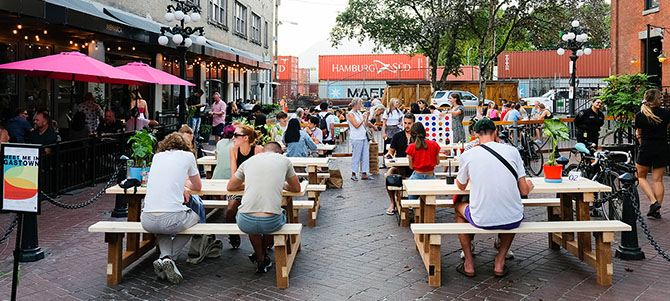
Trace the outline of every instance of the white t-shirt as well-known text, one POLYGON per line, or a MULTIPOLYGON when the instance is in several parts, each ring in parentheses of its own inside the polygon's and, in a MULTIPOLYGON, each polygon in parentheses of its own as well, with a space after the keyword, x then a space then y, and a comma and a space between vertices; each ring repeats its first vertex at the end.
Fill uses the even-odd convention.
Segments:
MULTIPOLYGON (((331 131, 331 126, 334 122, 334 119, 335 117, 332 113, 325 118, 327 126, 328 131, 331 131)), ((323 141, 331 141, 332 139, 333 133, 329 133, 329 135, 328 136, 323 138, 323 141)), ((320 112, 319 114, 322 119, 329 112, 320 112)))
POLYGON ((141 130, 147 128, 150 122, 149 120, 143 118, 139 118, 135 119, 135 117, 131 117, 126 123, 125 127, 127 132, 138 130, 141 130))
POLYGON ((404 114, 400 111, 398 110, 393 110, 390 112, 387 110, 385 110, 382 116, 382 119, 386 120, 386 126, 397 126, 402 127, 404 114))
POLYGON ((323 141, 323 132, 317 127, 311 130, 312 132, 311 138, 312 137, 318 140, 317 144, 318 143, 322 143, 323 141))
POLYGON ((275 153, 269 153, 265 152, 253 156, 240 165, 234 176, 245 183, 245 191, 238 212, 247 213, 252 213, 261 212, 279 214, 283 213, 281 208, 283 184, 288 179, 296 175, 291 161, 285 156, 275 153))
MULTIPOLYGON (((470 178, 470 207, 471 217, 477 226, 487 227, 504 225, 520 221, 523 217, 523 207, 518 186, 518 181, 506 167, 497 158, 482 147, 474 147, 459 156, 459 171, 456 179, 461 183, 466 183, 470 178)), ((489 142, 485 144, 503 157, 516 171, 519 178, 526 176, 521 157, 518 150, 514 147, 494 142, 489 142)))
POLYGON ((193 153, 180 150, 173 150, 171 151, 165 151, 154 155, 147 182, 147 192, 144 201, 144 205, 143 212, 176 212, 188 210, 184 202, 183 193, 185 189, 184 185, 187 177, 194 176, 199 172, 197 167, 195 158, 193 153))

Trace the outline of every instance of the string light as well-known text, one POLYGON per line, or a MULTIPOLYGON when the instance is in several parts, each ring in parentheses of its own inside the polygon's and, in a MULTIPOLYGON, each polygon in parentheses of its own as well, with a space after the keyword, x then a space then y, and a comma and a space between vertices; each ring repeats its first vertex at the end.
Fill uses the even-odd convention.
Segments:
POLYGON ((40 41, 40 39, 38 35, 35 35, 35 39, 36 41, 40 41))
POLYGON ((134 47, 132 47, 132 50, 135 51, 137 49, 134 47))
POLYGON ((24 39, 27 40, 28 40, 28 36, 24 36, 24 39))
POLYGON ((74 43, 74 46, 77 47, 78 47, 78 43, 74 43))
POLYGON ((70 39, 69 44, 71 44, 72 46, 73 42, 72 39, 71 41, 70 39))
POLYGON ((22 25, 20 24, 18 25, 17 26, 18 29, 22 29, 22 25))
POLYGON ((109 52, 110 50, 109 46, 106 50, 109 52))
POLYGON ((49 31, 45 30, 42 32, 46 35, 49 33, 47 32, 49 31))
POLYGON ((122 50, 121 46, 119 46, 117 47, 118 51, 121 51, 122 50))
POLYGON ((11 31, 14 33, 12 34, 16 34, 14 35, 18 34, 18 31, 16 30, 11 31))

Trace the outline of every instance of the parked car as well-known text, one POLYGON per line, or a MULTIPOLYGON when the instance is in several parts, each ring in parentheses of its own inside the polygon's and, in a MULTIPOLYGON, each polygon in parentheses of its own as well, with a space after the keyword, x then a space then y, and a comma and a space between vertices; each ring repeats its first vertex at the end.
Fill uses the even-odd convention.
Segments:
POLYGON ((546 108, 550 110, 554 110, 554 102, 557 100, 563 100, 568 99, 569 95, 569 91, 566 89, 552 89, 542 95, 537 97, 531 97, 523 98, 523 101, 525 101, 526 105, 533 106, 536 101, 545 105, 546 108))
MULTIPOLYGON (((475 107, 478 105, 479 101, 478 97, 471 93, 467 91, 451 90, 439 90, 434 92, 433 96, 431 99, 431 103, 437 107, 450 107, 451 105, 449 98, 451 94, 456 93, 460 95, 462 101, 464 106, 469 107, 475 107)), ((485 98, 485 104, 492 103, 493 101, 485 98)))

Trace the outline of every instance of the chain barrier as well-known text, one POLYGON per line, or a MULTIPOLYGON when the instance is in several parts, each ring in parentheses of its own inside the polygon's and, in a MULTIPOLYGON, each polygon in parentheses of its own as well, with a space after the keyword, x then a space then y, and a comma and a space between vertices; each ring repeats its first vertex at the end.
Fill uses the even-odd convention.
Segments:
POLYGON ((650 243, 658 253, 658 254, 662 256, 665 260, 670 261, 670 256, 660 247, 658 243, 651 234, 651 233, 644 219, 641 214, 638 202, 632 201, 637 196, 631 192, 626 190, 629 195, 631 202, 632 206, 634 209, 638 220, 643 231, 650 243))
POLYGON ((113 182, 116 181, 118 174, 121 169, 122 164, 118 164, 113 174, 110 179, 106 182, 105 186, 94 196, 90 199, 85 202, 77 204, 68 204, 61 202, 56 198, 54 198, 41 191, 40 193, 46 200, 55 205, 62 208, 69 209, 79 209, 90 205, 100 198, 103 195, 107 188, 111 187, 113 182))
POLYGON ((10 224, 7 230, 4 234, 0 239, 0 244, 4 243, 9 237, 12 231, 13 231, 17 224, 19 219, 19 215, 17 214, 16 214, 14 219, 13 220, 10 224))

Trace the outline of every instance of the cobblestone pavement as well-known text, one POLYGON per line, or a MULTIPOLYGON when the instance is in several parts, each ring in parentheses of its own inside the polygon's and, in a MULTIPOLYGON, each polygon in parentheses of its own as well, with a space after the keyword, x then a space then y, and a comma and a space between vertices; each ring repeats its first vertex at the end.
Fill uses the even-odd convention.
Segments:
MULTIPOLYGON (((442 259, 442 287, 434 288, 427 285, 427 273, 417 252, 409 229, 396 226, 394 217, 383 214, 388 202, 382 175, 373 180, 353 182, 349 179, 349 159, 337 159, 337 164, 345 177, 343 189, 330 189, 322 194, 322 208, 315 228, 306 227, 306 212, 301 212, 303 227, 302 249, 297 257, 290 275, 290 289, 276 289, 274 270, 264 275, 254 274, 255 268, 245 256, 251 252, 251 246, 245 237, 240 250, 232 250, 227 242, 220 258, 207 260, 197 265, 187 264, 182 257, 177 263, 184 276, 184 282, 177 286, 155 279, 151 263, 158 255, 154 251, 126 270, 121 285, 108 288, 105 283, 106 246, 101 233, 88 233, 86 228, 98 220, 112 220, 110 212, 114 205, 114 196, 105 196, 93 205, 80 210, 66 210, 44 203, 39 221, 39 242, 47 257, 39 262, 22 264, 19 297, 25 300, 88 300, 92 299, 149 300, 241 299, 246 300, 347 300, 408 300, 412 299, 433 300, 457 299, 470 300, 593 300, 665 300, 670 294, 669 264, 656 254, 640 231, 639 240, 648 259, 640 261, 624 261, 614 258, 614 286, 600 287, 596 282, 594 270, 564 250, 552 251, 547 248, 546 234, 518 235, 512 246, 516 258, 507 262, 511 270, 507 277, 500 279, 492 276, 494 253, 492 235, 480 235, 475 238, 477 277, 467 278, 454 271, 459 259, 459 245, 456 236, 443 236, 442 259)), ((0 299, 8 299, 10 295, 13 239, 0 245, 0 299)), ((648 221, 653 234, 666 250, 670 250, 670 237, 668 229, 670 216, 669 206, 662 209, 664 219, 648 221)), ((63 198, 69 202, 82 202, 100 189, 100 185, 63 198)), ((526 209, 527 220, 546 220, 545 209, 526 209)), ((453 209, 439 208, 437 221, 453 222, 453 209)), ((0 227, 7 227, 12 216, 4 213, 0 218, 0 227)), ((648 207, 648 201, 643 195, 642 208, 648 207)), ((222 221, 221 214, 214 219, 222 221)))

